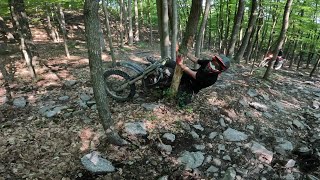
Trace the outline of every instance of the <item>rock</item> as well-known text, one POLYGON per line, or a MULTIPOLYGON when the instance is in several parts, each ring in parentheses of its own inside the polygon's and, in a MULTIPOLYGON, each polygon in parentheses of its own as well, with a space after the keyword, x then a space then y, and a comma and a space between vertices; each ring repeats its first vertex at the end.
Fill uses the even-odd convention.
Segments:
POLYGON ((221 118, 220 117, 219 122, 222 127, 226 127, 226 125, 223 118, 221 118))
POLYGON ((320 102, 316 101, 313 101, 312 104, 312 108, 315 109, 319 109, 320 103, 320 102))
POLYGON ((153 111, 161 106, 157 104, 148 103, 144 103, 141 105, 145 110, 149 111, 153 111))
POLYGON ((248 135, 244 134, 244 133, 231 128, 229 128, 223 132, 223 134, 224 138, 228 141, 243 141, 247 139, 248 137, 248 135))
POLYGON ((166 133, 161 137, 169 141, 174 142, 175 140, 175 135, 171 133, 166 133))
POLYGON ((231 157, 228 155, 226 155, 222 157, 222 159, 227 161, 231 161, 231 157))
POLYGON ((298 120, 294 120, 292 123, 294 126, 300 129, 305 129, 305 126, 302 124, 304 123, 302 123, 298 120))
POLYGON ((81 93, 80 95, 80 99, 84 102, 86 102, 90 100, 92 98, 90 96, 84 93, 81 93))
POLYGON ((295 166, 296 161, 295 161, 292 159, 290 159, 285 166, 285 168, 291 168, 295 166))
POLYGON ((193 125, 194 128, 201 131, 204 131, 204 128, 199 124, 197 125, 193 125))
POLYGON ((222 152, 220 151, 225 151, 225 145, 223 144, 218 144, 218 153, 222 152))
POLYGON ((129 133, 127 134, 136 135, 147 135, 147 133, 145 125, 143 122, 135 122, 133 123, 126 123, 125 126, 125 132, 129 133))
POLYGON ((172 150, 172 146, 171 145, 161 144, 163 143, 158 143, 157 146, 161 151, 165 151, 167 154, 171 154, 172 150))
POLYGON ((191 129, 190 125, 187 123, 180 121, 180 124, 181 128, 185 130, 186 131, 190 131, 191 129))
POLYGON ((259 111, 264 112, 268 110, 268 107, 266 105, 256 102, 253 102, 249 103, 249 106, 254 108, 259 111))
POLYGON ((27 102, 25 98, 24 97, 20 97, 13 100, 13 105, 16 107, 20 108, 24 108, 26 106, 27 102))
POLYGON ((70 87, 76 84, 78 82, 75 80, 68 80, 64 82, 64 84, 65 86, 70 87))
POLYGON ((209 139, 214 139, 217 135, 219 133, 215 132, 211 132, 209 135, 209 139))
POLYGON ((247 93, 250 97, 254 97, 259 95, 258 94, 256 90, 254 89, 249 89, 247 93))
POLYGON ((230 167, 230 169, 229 167, 224 175, 223 180, 234 180, 236 176, 236 170, 235 172, 234 168, 230 167))
POLYGON ((194 145, 194 148, 197 150, 204 150, 205 149, 205 145, 194 145))
POLYGON ((81 160, 82 163, 87 170, 95 174, 101 174, 109 172, 113 172, 115 171, 115 167, 113 166, 111 162, 105 159, 100 157, 97 152, 92 152, 82 157, 81 160))
POLYGON ((292 143, 286 140, 280 141, 280 145, 279 143, 275 148, 275 151, 282 155, 284 155, 293 150, 293 146, 292 143))
POLYGON ((186 169, 193 169, 198 167, 201 166, 204 160, 204 153, 199 151, 195 152, 192 152, 186 151, 178 158, 178 162, 179 162, 185 165, 186 169))
POLYGON ((195 139, 199 139, 200 137, 195 131, 191 131, 190 133, 193 138, 195 139))
POLYGON ((252 152, 253 153, 258 156, 258 158, 260 161, 265 162, 269 164, 272 162, 273 156, 273 152, 270 151, 265 148, 265 147, 254 141, 252 141, 251 144, 250 148, 252 152))
POLYGON ((215 166, 221 166, 222 163, 220 159, 216 158, 213 158, 212 161, 215 166))
POLYGON ((161 177, 157 180, 169 180, 169 176, 167 175, 161 177))
POLYGON ((218 168, 214 166, 210 166, 206 171, 211 173, 215 173, 219 171, 219 169, 218 168))
POLYGON ((69 100, 70 97, 68 96, 62 96, 57 99, 61 101, 65 101, 69 100))

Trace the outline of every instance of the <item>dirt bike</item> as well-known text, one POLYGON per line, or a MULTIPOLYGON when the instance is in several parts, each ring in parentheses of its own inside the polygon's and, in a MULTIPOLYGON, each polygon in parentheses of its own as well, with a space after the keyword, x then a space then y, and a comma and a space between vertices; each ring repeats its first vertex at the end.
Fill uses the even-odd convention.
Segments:
POLYGON ((170 58, 164 58, 157 61, 151 58, 146 58, 149 62, 147 67, 143 67, 143 66, 137 63, 130 61, 122 61, 117 63, 117 66, 134 71, 134 75, 128 75, 127 71, 116 69, 110 69, 105 71, 103 75, 105 83, 105 88, 108 95, 114 99, 121 102, 126 101, 133 98, 136 93, 136 83, 141 79, 143 87, 167 86, 171 81, 170 77, 172 72, 169 72, 168 68, 165 67, 166 62, 170 61, 170 58))
MULTIPOLYGON (((287 60, 281 56, 278 56, 276 59, 276 60, 273 67, 275 70, 279 70, 282 67, 283 63, 287 60)), ((259 63, 258 67, 267 67, 271 61, 273 57, 273 54, 269 54, 265 59, 264 57, 264 60, 259 63)))

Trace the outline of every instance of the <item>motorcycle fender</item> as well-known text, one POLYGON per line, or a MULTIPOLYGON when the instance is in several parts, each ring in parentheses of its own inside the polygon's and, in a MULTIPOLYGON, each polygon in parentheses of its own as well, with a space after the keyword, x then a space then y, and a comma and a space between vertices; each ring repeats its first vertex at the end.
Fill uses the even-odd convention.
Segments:
POLYGON ((132 70, 137 73, 142 73, 144 70, 144 68, 138 64, 134 62, 128 61, 121 61, 117 63, 117 66, 121 66, 129 69, 132 70))

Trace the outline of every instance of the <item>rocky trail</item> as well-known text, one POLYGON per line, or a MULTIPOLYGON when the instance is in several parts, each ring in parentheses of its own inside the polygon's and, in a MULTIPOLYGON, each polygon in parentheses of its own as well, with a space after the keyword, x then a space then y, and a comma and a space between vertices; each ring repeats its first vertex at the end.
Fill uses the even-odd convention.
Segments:
MULTIPOLYGON (((14 94, 13 107, 5 103, 5 94, 1 86, 0 123, 0 166, 0 179, 154 179, 262 179, 310 179, 315 180, 320 178, 320 77, 309 78, 307 73, 284 69, 274 72, 269 82, 261 79, 264 68, 256 69, 253 75, 248 74, 250 70, 245 66, 234 64, 226 73, 222 74, 216 84, 203 90, 193 97, 193 102, 184 108, 178 108, 175 103, 164 98, 154 98, 151 93, 146 93, 141 89, 139 94, 130 102, 120 103, 110 100, 110 108, 120 134, 129 144, 121 147, 108 144, 99 122, 89 76, 88 60, 86 54, 84 41, 71 41, 74 45, 71 59, 66 59, 63 55, 63 49, 59 44, 37 43, 42 55, 37 64, 37 70, 41 78, 35 82, 26 79, 27 73, 22 60, 16 60, 16 66, 20 69, 15 75, 15 82, 12 86, 14 94)), ((141 60, 146 55, 137 49, 129 49, 126 55, 121 51, 122 59, 141 60)), ((150 50, 150 55, 158 55, 155 51, 150 50)), ((104 54, 103 59, 109 61, 108 56, 104 54)))

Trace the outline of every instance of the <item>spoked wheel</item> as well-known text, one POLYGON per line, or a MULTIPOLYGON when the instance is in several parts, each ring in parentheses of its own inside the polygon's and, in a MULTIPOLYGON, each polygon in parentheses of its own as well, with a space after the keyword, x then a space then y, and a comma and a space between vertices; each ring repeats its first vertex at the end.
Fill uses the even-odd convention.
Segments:
POLYGON ((122 71, 118 70, 107 70, 106 72, 105 70, 104 76, 105 86, 107 94, 111 96, 114 99, 120 101, 126 101, 130 99, 135 95, 136 89, 135 84, 128 84, 131 78, 130 77, 128 74, 122 71))

